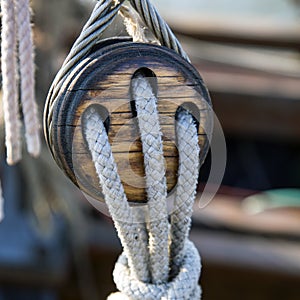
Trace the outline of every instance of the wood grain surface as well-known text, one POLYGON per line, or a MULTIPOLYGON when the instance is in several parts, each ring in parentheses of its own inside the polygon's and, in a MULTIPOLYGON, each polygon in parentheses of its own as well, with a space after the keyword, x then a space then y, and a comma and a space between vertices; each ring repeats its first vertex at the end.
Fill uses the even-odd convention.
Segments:
POLYGON ((211 134, 212 129, 210 100, 206 89, 200 76, 193 67, 174 52, 165 48, 151 45, 128 43, 119 43, 101 48, 88 56, 68 77, 58 99, 51 103, 55 108, 49 127, 50 144, 54 157, 60 166, 71 179, 75 183, 85 192, 97 200, 103 200, 103 196, 91 157, 86 144, 82 129, 84 125, 82 117, 87 108, 93 105, 99 112, 107 127, 109 140, 122 182, 129 201, 134 202, 145 202, 147 198, 145 187, 145 178, 142 149, 138 125, 135 113, 131 89, 134 74, 139 70, 145 70, 145 77, 149 72, 154 75, 149 78, 157 95, 158 101, 159 118, 163 136, 163 145, 166 167, 167 185, 170 193, 177 183, 178 155, 175 130, 176 114, 180 107, 189 110, 199 126, 199 143, 201 147, 200 159, 203 161, 208 150, 209 144, 208 138, 211 134))

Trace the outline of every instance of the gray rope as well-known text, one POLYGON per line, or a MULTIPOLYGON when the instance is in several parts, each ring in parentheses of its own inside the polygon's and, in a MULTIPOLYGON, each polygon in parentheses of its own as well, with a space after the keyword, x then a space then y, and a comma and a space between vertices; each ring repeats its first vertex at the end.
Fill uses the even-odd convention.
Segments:
MULTIPOLYGON (((47 123, 44 127, 47 130, 51 129, 52 125, 51 121, 53 116, 53 110, 60 91, 64 82, 72 70, 91 50, 98 41, 103 33, 113 21, 117 14, 124 0, 117 1, 118 3, 114 0, 100 0, 96 5, 89 19, 83 28, 81 33, 72 47, 62 66, 56 76, 50 88, 46 102, 45 119, 47 123)), ((48 133, 46 133, 46 139, 49 139, 48 133)))
MULTIPOLYGON (((46 138, 49 142, 49 130, 51 132, 53 111, 62 86, 65 80, 76 65, 89 53, 96 43, 100 40, 103 33, 109 26, 112 23, 123 4, 125 0, 99 0, 96 5, 89 19, 83 28, 81 33, 75 42, 64 62, 60 70, 57 74, 52 84, 48 94, 44 119, 46 123, 44 127, 46 131, 46 138)), ((184 51, 179 42, 167 24, 160 16, 155 8, 149 0, 129 0, 134 8, 142 17, 145 23, 154 34, 162 45, 174 50, 175 51, 188 61, 190 60, 184 51)))
POLYGON ((186 53, 183 49, 180 43, 168 25, 160 15, 156 9, 149 0, 130 0, 130 2, 133 7, 139 14, 142 18, 146 25, 154 34, 157 39, 158 39, 162 46, 165 46, 175 51, 185 59, 188 61, 190 61, 186 53))
POLYGON ((191 221, 191 214, 198 179, 199 151, 197 129, 192 116, 184 111, 179 114, 176 127, 180 164, 175 201, 175 211, 172 216, 171 231, 171 268, 173 272, 170 282, 169 277, 169 226, 166 208, 166 183, 161 135, 156 104, 157 100, 147 79, 140 75, 133 79, 133 96, 135 100, 139 125, 143 147, 148 199, 148 208, 149 216, 147 222, 147 227, 142 223, 138 226, 127 201, 117 170, 102 120, 94 108, 89 108, 84 116, 84 131, 86 138, 105 198, 116 227, 124 249, 124 253, 120 258, 115 268, 114 277, 117 287, 122 293, 110 297, 110 299, 190 299, 194 300, 200 299, 201 293, 198 283, 200 272, 200 260, 199 255, 192 243, 188 241, 188 233, 191 221), (149 234, 149 246, 147 241, 147 229, 149 234), (140 279, 137 275, 143 274, 144 278, 140 279), (129 222, 120 222, 121 218, 129 222), (141 267, 144 272, 137 272, 141 267), (149 247, 149 254, 145 246, 149 247), (138 233, 144 238, 139 238, 138 233))

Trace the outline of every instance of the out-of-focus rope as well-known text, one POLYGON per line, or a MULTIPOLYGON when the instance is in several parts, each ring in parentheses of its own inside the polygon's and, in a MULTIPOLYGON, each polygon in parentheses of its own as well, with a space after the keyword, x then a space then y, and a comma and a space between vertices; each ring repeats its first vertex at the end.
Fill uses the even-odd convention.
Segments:
POLYGON ((11 165, 15 164, 21 160, 22 156, 22 124, 20 114, 20 103, 22 107, 25 129, 25 134, 28 152, 35 157, 39 155, 41 146, 39 133, 40 129, 34 90, 35 86, 34 71, 34 51, 30 18, 30 5, 29 0, 1 0, 2 23, 1 40, 1 61, 2 83, 2 97, 5 127, 5 141, 7 153, 7 163, 11 165))
POLYGON ((34 50, 32 32, 30 20, 30 5, 29 0, 15 0, 15 6, 17 30, 18 34, 18 56, 20 79, 20 93, 25 129, 25 134, 28 152, 33 156, 36 157, 40 154, 41 147, 40 136, 40 128, 37 105, 35 99, 35 93, 34 50))
POLYGON ((3 94, 2 98, 5 124, 5 140, 7 152, 7 161, 9 164, 13 164, 19 161, 22 156, 21 152, 22 148, 21 143, 21 123, 20 119, 18 98, 19 96, 17 62, 17 36, 16 15, 14 1, 1 0, 2 21, 1 44, 1 57, 2 79, 2 86, 3 94))
POLYGON ((39 155, 41 146, 39 133, 40 128, 34 90, 35 86, 34 69, 34 52, 31 23, 30 20, 30 5, 29 0, 1 0, 2 19, 1 46, 2 83, 3 95, 3 102, 5 125, 7 156, 7 162, 10 164, 16 164, 22 157, 22 149, 21 126, 19 96, 21 103, 24 121, 27 149, 30 154, 35 157, 39 155))

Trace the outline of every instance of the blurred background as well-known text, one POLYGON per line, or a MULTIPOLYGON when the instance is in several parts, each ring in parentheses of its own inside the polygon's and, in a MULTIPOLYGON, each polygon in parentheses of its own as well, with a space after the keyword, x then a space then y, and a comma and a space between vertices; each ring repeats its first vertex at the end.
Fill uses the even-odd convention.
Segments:
MULTIPOLYGON (((251 300, 298 300, 300 296, 300 71, 300 3, 296 0, 245 0, 241 1, 225 0, 153 0, 163 16, 174 30, 195 65, 203 77, 210 91, 215 111, 224 130, 228 149, 226 170, 222 185, 213 202, 203 210, 195 205, 194 222, 191 237, 202 255, 203 267, 201 282, 204 292, 203 300, 251 300)), ((110 220, 90 206, 81 193, 61 174, 45 146, 41 158, 34 160, 27 157, 16 167, 7 167, 5 160, 5 149, 1 148, 1 161, 0 170, 5 200, 5 219, 0 225, 0 300, 94 300, 105 299, 108 294, 115 290, 111 275, 115 261, 122 250, 110 220)), ((91 0, 32 0, 36 54, 37 93, 41 114, 48 89, 64 58, 88 17, 95 2, 91 0)), ((209 156, 201 171, 199 190, 203 188, 208 177, 211 160, 209 156)), ((3 121, 1 121, 1 145, 3 145, 3 121)), ((123 31, 114 26, 115 34, 119 34, 123 31)))

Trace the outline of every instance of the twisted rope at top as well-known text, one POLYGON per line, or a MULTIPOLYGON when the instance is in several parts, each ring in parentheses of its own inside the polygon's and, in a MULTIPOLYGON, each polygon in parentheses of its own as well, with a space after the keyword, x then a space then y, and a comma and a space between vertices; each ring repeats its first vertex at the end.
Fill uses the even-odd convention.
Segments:
MULTIPOLYGON (((56 76, 51 87, 48 95, 45 113, 45 117, 44 119, 46 123, 44 127, 46 131, 46 139, 49 139, 49 130, 51 132, 53 111, 62 86, 65 80, 72 70, 91 50, 100 39, 103 33, 111 24, 122 7, 125 0, 98 0, 98 1, 89 19, 83 28, 81 33, 73 45, 60 70, 56 76)), ((149 0, 130 0, 132 7, 139 13, 146 25, 154 34, 160 44, 174 50, 189 62, 189 59, 179 42, 165 21, 160 16, 156 9, 149 0)))
MULTIPOLYGON (((178 172, 178 182, 175 195, 175 207, 169 225, 166 200, 167 196, 166 175, 162 144, 162 133, 160 128, 157 107, 157 100, 147 79, 140 74, 134 79, 132 89, 136 107, 139 129, 141 135, 145 169, 148 204, 143 212, 144 218, 141 223, 140 210, 135 207, 130 207, 120 179, 104 125, 101 117, 93 107, 87 109, 83 117, 83 130, 95 167, 104 196, 124 250, 116 265, 114 273, 114 280, 121 293, 111 295, 109 299, 128 299, 132 300, 153 299, 190 299, 195 300, 201 298, 201 290, 198 284, 201 266, 199 254, 195 247, 188 239, 192 210, 198 178, 199 162, 199 150, 197 129, 192 116, 184 111, 179 114, 176 126, 180 164, 178 172)), ((160 44, 174 50, 187 60, 189 59, 176 38, 166 23, 160 16, 149 0, 130 0, 132 8, 122 7, 124 0, 99 0, 90 17, 63 64, 54 81, 49 92, 47 109, 45 113, 46 129, 51 131, 53 110, 65 81, 74 68, 91 50, 95 44, 99 41, 104 30, 112 23, 119 11, 127 21, 126 26, 129 33, 133 35, 134 40, 145 42, 143 31, 136 23, 136 14, 129 10, 134 9, 146 25, 152 32, 160 44)))
MULTIPOLYGON (((198 284, 201 267, 200 259, 197 249, 188 239, 192 210, 198 178, 200 149, 198 143, 197 128, 192 116, 186 111, 180 112, 176 123, 180 167, 178 171, 178 182, 176 187, 174 211, 169 225, 166 200, 167 192, 161 132, 157 108, 157 99, 148 80, 139 74, 134 80, 132 88, 137 114, 139 130, 141 135, 145 169, 148 204, 142 211, 144 218, 141 222, 140 208, 129 206, 108 139, 105 127, 102 118, 93 107, 88 108, 83 115, 83 131, 108 208, 113 219, 124 250, 115 267, 114 279, 118 288, 121 292, 110 296, 109 299, 128 299, 132 300, 159 299, 198 300, 201 296, 201 290, 198 284)), ((133 34, 135 40, 146 41, 141 29, 129 26, 135 26, 134 14, 129 13, 122 7, 124 0, 99 0, 92 13, 57 75, 50 89, 45 112, 46 138, 50 138, 53 112, 65 81, 75 67, 91 50, 100 39, 103 32, 113 21, 119 11, 128 19, 133 18, 126 24, 129 32, 133 34)), ((160 44, 174 50, 187 60, 189 60, 180 44, 168 26, 158 13, 149 0, 130 0, 131 5, 154 35, 160 44)))

